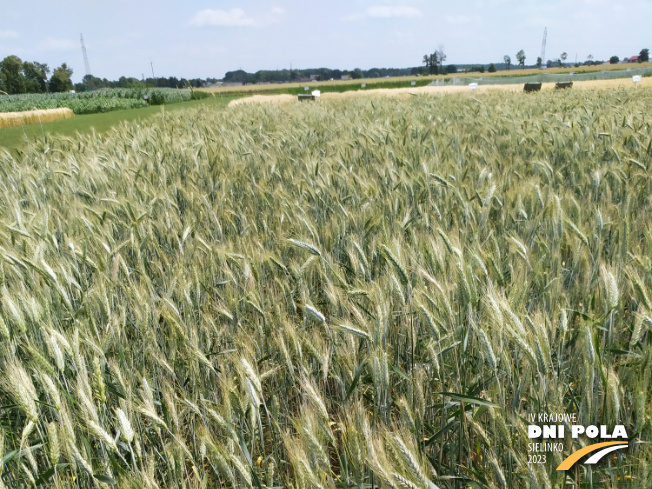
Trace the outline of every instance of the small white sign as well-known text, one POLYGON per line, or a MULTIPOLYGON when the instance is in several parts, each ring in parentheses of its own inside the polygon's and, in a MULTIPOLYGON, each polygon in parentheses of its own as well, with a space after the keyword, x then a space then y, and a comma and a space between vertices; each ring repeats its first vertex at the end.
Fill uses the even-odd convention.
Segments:
POLYGON ((411 84, 412 86, 416 86, 416 81, 412 81, 411 84))
POLYGON ((478 89, 478 83, 470 83, 469 85, 469 89, 474 90, 478 89))
POLYGON ((634 75, 632 78, 634 83, 637 83, 642 81, 642 79, 641 75, 634 75))
POLYGON ((311 95, 315 97, 320 97, 321 93, 320 90, 315 90, 311 92, 311 95))
POLYGON ((362 83, 364 84, 361 84, 361 88, 366 88, 366 84, 362 83))
POLYGON ((305 86, 304 89, 305 91, 309 91, 309 87, 307 86, 305 86))

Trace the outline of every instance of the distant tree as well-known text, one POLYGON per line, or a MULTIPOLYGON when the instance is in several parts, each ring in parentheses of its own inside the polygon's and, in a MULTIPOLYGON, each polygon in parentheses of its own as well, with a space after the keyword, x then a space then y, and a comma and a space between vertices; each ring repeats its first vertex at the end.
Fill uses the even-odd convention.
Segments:
POLYGON ((611 65, 612 64, 618 64, 620 60, 620 58, 619 57, 614 55, 614 56, 611 57, 609 61, 611 65))
POLYGON ((505 55, 504 58, 504 62, 506 66, 506 67, 508 71, 511 67, 511 58, 509 55, 505 55))
POLYGON ((497 71, 496 67, 494 63, 491 63, 488 68, 488 72, 491 73, 495 73, 497 71))
POLYGON ((485 68, 484 65, 480 65, 478 68, 478 70, 480 73, 484 73, 485 72, 485 68))
MULTIPOLYGON (((109 85, 99 78, 89 74, 88 74, 83 77, 82 85, 84 85, 83 90, 86 91, 95 90, 108 87, 109 85)), ((148 79, 149 83, 153 86, 158 86, 155 79, 148 79)))
POLYGON ((25 78, 23 72, 23 65, 22 61, 18 56, 11 55, 4 58, 0 63, 0 72, 2 73, 3 85, 4 86, 3 90, 9 94, 16 94, 25 93, 25 78))
POLYGON ((43 93, 47 91, 47 78, 50 70, 47 64, 42 64, 38 62, 26 62, 23 63, 23 71, 25 79, 25 89, 26 93, 43 93))
POLYGON ((68 67, 66 63, 63 63, 61 66, 55 69, 50 79, 49 88, 51 92, 65 92, 73 89, 73 85, 71 79, 73 73, 72 69, 68 67))
MULTIPOLYGON (((243 70, 239 69, 234 71, 226 72, 224 78, 224 82, 237 83, 245 83, 250 82, 253 75, 248 73, 243 70)), ((127 84, 129 84, 129 80, 126 78, 127 84)))
POLYGON ((451 64, 446 67, 446 71, 448 74, 452 74, 457 73, 458 69, 457 65, 451 64))
POLYGON ((517 58, 520 67, 523 68, 524 66, 526 57, 524 51, 521 49, 516 55, 516 60, 517 58))
POLYGON ((591 54, 590 53, 587 57, 587 61, 589 65, 594 63, 593 62, 594 56, 591 54))
POLYGON ((647 48, 640 50, 639 58, 639 62, 648 62, 649 60, 649 49, 647 48))
POLYGON ((424 64, 426 65, 426 69, 429 74, 438 74, 440 70, 441 61, 439 55, 440 57, 439 51, 435 51, 434 53, 424 55, 423 60, 424 64))
POLYGON ((537 69, 541 69, 542 65, 542 59, 541 57, 537 57, 537 60, 536 65, 537 69))
POLYGON ((560 57, 562 63, 562 67, 563 65, 567 59, 568 58, 568 54, 565 52, 563 52, 560 57))
POLYGON ((351 78, 354 79, 360 79, 363 77, 362 70, 359 68, 355 68, 351 73, 351 78))

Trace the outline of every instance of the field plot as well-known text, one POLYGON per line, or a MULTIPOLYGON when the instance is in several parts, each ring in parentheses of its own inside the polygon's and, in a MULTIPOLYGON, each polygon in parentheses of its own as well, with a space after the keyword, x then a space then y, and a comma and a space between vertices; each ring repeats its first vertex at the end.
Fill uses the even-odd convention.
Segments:
MULTIPOLYGON (((435 86, 426 86, 383 89, 354 90, 341 92, 328 92, 321 94, 320 100, 337 100, 375 97, 407 98, 413 96, 424 95, 462 94, 470 96, 488 92, 523 92, 523 83, 519 84, 487 84, 478 86, 476 90, 472 91, 465 85, 435 86)), ((631 79, 596 80, 577 82, 573 85, 575 90, 618 89, 640 89, 644 87, 652 87, 652 78, 645 78, 635 86, 631 79)), ((246 103, 270 103, 284 105, 298 101, 296 95, 284 94, 266 94, 262 93, 235 99, 229 102, 230 107, 246 103)), ((542 90, 547 91, 555 89, 555 83, 543 83, 542 90)), ((649 91, 643 91, 638 96, 645 96, 649 91)))
MULTIPOLYGON (((565 482, 560 453, 549 453, 545 464, 528 464, 527 415, 539 413, 577 413, 581 424, 625 425, 631 446, 592 467, 583 465, 565 475, 580 487, 651 487, 650 437, 652 430, 652 140, 650 88, 636 90, 482 94, 476 97, 355 98, 285 106, 244 104, 220 112, 206 108, 155 115, 147 124, 118 126, 107 133, 31 144, 14 155, 0 149, 0 456, 4 487, 19 487, 35 481, 53 488, 115 485, 121 488, 287 487, 304 488, 561 488, 565 482)), ((568 448, 579 449, 578 441, 567 439, 568 448)))
POLYGON ((29 124, 36 124, 46 122, 58 121, 72 118, 74 115, 70 109, 66 108, 61 108, 57 109, 51 109, 15 112, 0 113, 0 128, 14 127, 29 124))
POLYGON ((197 91, 223 95, 228 94, 247 94, 251 95, 262 94, 293 94, 304 93, 305 86, 309 86, 311 90, 318 89, 325 93, 338 93, 358 90, 363 91, 382 89, 404 89, 413 87, 412 82, 418 87, 433 84, 452 88, 458 86, 466 86, 471 82, 478 82, 482 85, 497 85, 514 83, 523 84, 523 79, 530 81, 546 81, 546 77, 554 78, 558 75, 562 75, 562 80, 581 79, 587 76, 594 76, 599 79, 610 79, 616 76, 622 76, 631 80, 631 75, 641 73, 648 77, 652 67, 652 63, 638 63, 629 68, 622 64, 555 68, 551 68, 544 71, 537 69, 517 69, 492 73, 480 73, 476 72, 418 76, 405 76, 386 78, 366 78, 362 79, 283 83, 279 84, 271 83, 252 84, 240 86, 233 86, 202 88, 197 91))
POLYGON ((103 89, 90 92, 70 93, 33 94, 0 96, 0 112, 11 112, 28 111, 42 109, 69 108, 76 114, 87 114, 107 112, 116 110, 146 107, 151 104, 157 105, 187 101, 195 97, 204 97, 203 93, 194 93, 190 90, 181 90, 165 88, 158 88, 154 89, 103 89))

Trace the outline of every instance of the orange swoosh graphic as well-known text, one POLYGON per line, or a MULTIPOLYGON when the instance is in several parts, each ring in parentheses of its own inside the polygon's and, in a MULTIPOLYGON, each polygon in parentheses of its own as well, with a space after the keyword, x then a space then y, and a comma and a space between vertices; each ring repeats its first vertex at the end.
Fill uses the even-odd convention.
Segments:
POLYGON ((586 455, 602 448, 615 445, 626 445, 629 443, 622 441, 616 442, 605 442, 591 445, 583 448, 575 452, 568 457, 557 467, 556 471, 568 470, 581 458, 586 455))

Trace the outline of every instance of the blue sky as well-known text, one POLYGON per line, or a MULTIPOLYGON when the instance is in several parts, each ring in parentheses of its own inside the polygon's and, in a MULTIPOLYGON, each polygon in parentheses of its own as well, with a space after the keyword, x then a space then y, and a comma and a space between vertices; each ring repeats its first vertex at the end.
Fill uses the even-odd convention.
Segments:
POLYGON ((74 70, 74 80, 79 81, 85 72, 78 35, 84 34, 92 74, 116 80, 119 76, 151 76, 150 60, 157 76, 222 77, 225 72, 241 68, 248 71, 289 67, 327 67, 344 69, 380 67, 404 67, 420 65, 423 55, 443 46, 449 63, 481 63, 500 62, 506 53, 515 59, 515 53, 522 48, 527 56, 526 63, 534 63, 540 52, 544 27, 548 28, 547 59, 558 58, 563 51, 568 52, 568 61, 585 60, 590 53, 597 59, 635 55, 644 47, 652 48, 652 0, 646 0, 429 0, 334 0, 319 2, 288 0, 255 1, 251 0, 116 0, 99 2, 95 0, 30 1, 26 2, 13 1, 0 15, 0 59, 12 53, 25 60, 46 62, 52 68, 66 61, 74 70))

